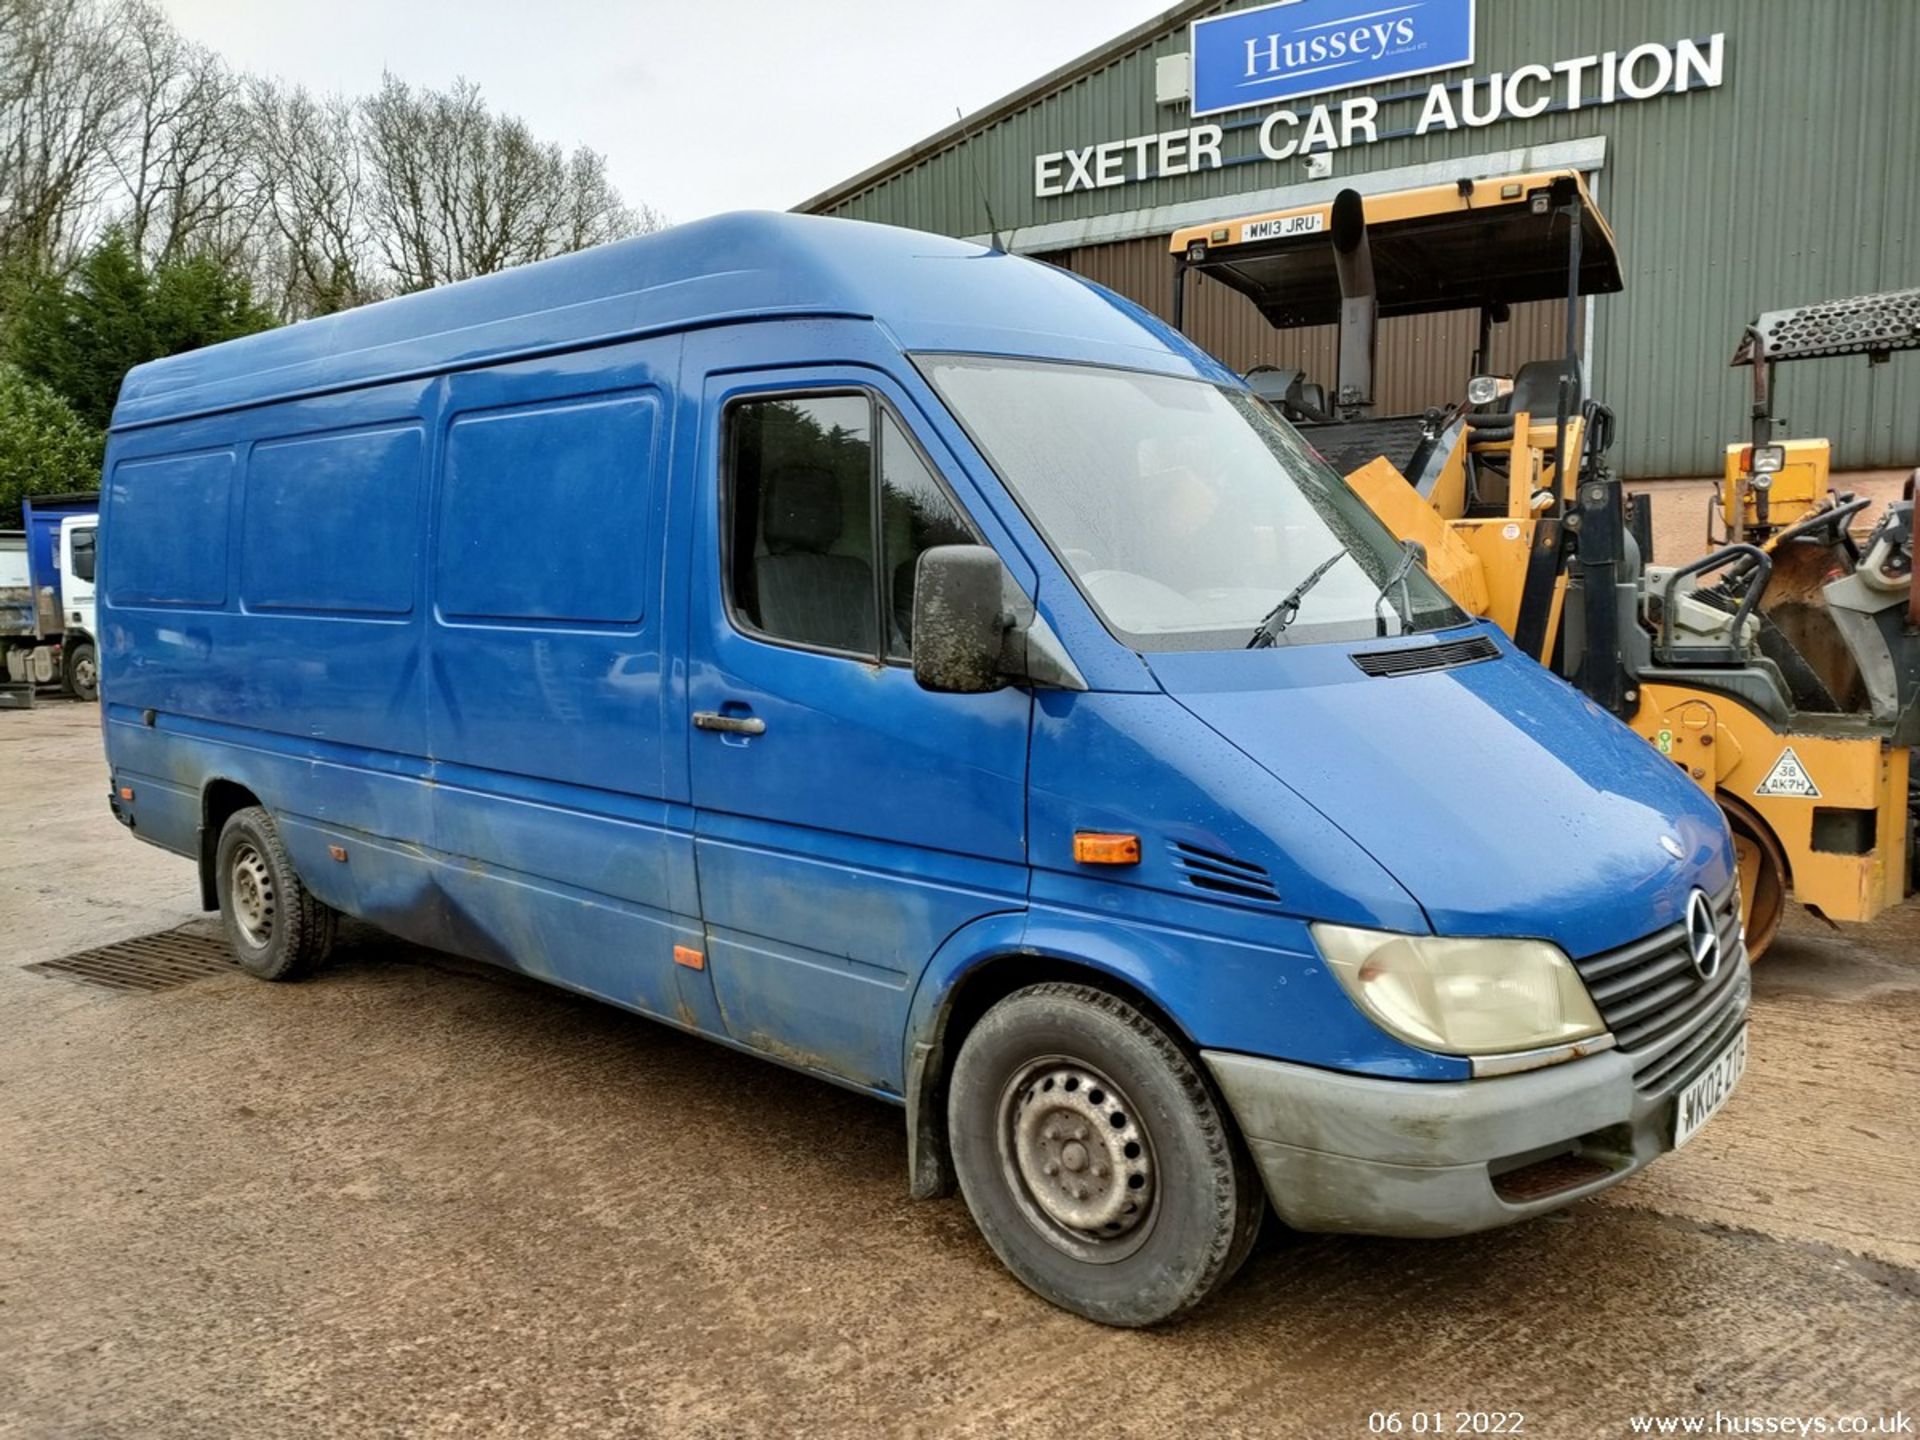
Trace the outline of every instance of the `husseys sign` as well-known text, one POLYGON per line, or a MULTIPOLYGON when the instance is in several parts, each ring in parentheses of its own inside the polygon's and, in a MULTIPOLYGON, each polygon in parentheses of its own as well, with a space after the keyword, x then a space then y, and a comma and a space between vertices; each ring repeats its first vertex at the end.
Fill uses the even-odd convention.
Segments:
MULTIPOLYGON (((1383 129, 1380 100, 1365 95, 1273 110, 1258 122, 1257 155, 1276 162, 1304 154, 1542 115, 1718 87, 1724 79, 1725 35, 1656 43, 1548 62, 1523 64, 1509 71, 1435 84, 1400 100, 1421 102, 1413 124, 1383 129)), ((1039 154, 1034 157, 1034 195, 1045 198, 1222 167, 1226 125, 1204 121, 1176 129, 1039 154)), ((1238 74, 1260 76, 1269 59, 1277 63, 1278 87, 1308 86, 1317 93, 1418 72, 1405 69, 1374 74, 1376 67, 1403 65, 1419 51, 1392 48, 1400 32, 1367 43, 1360 70, 1347 63, 1355 40, 1349 30, 1341 59, 1315 65, 1314 38, 1342 32, 1313 31, 1305 36, 1291 19, 1288 28, 1229 32, 1241 46, 1238 74)), ((1385 23, 1388 10, 1455 7, 1471 34, 1472 0, 1426 0, 1413 7, 1343 5, 1351 24, 1385 23)), ((1301 10, 1322 0, 1299 1, 1218 17, 1218 21, 1301 10)), ((1194 114, 1203 112, 1200 51, 1194 50, 1194 114)), ((1436 38, 1416 28, 1411 35, 1430 41, 1429 57, 1449 53, 1436 38)), ((1273 92, 1236 103, 1232 109, 1277 98, 1273 92)), ((1467 61, 1444 60, 1418 69, 1453 68, 1467 61)), ((1209 93, 1216 101, 1222 92, 1217 83, 1209 93)))
POLYGON ((1191 23, 1192 114, 1197 117, 1473 63, 1474 0, 1293 0, 1198 20, 1191 23))

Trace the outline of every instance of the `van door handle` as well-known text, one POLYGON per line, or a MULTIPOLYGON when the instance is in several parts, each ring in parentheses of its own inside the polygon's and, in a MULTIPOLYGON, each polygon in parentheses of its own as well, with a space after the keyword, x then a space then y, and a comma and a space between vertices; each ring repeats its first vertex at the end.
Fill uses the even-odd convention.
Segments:
POLYGON ((758 717, 729 715, 713 711, 693 712, 692 721, 695 728, 703 730, 751 736, 762 735, 766 729, 766 722, 758 717))

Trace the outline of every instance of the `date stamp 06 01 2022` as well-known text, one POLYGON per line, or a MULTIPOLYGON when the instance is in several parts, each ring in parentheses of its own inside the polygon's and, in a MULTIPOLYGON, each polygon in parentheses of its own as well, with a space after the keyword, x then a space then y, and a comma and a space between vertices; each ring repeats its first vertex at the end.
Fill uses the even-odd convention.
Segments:
POLYGON ((1524 1413, 1516 1410, 1480 1410, 1420 1409, 1404 1411, 1371 1411, 1367 1418, 1367 1433, 1375 1435, 1443 1435, 1520 1436, 1526 1434, 1524 1413))

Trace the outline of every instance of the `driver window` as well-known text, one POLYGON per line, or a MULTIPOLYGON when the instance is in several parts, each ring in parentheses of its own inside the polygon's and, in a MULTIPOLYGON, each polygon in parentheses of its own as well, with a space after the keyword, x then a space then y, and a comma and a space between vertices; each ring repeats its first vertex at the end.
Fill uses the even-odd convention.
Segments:
POLYGON ((898 420, 868 394, 761 397, 737 403, 729 412, 727 497, 730 522, 729 599, 734 618, 744 629, 772 640, 869 659, 910 660, 913 594, 919 555, 932 546, 975 542, 975 536, 898 420))
POLYGON ((813 648, 871 657, 878 652, 871 483, 873 465, 872 406, 864 394, 757 399, 737 404, 729 414, 729 512, 731 519, 730 601, 737 621, 768 638, 813 648))

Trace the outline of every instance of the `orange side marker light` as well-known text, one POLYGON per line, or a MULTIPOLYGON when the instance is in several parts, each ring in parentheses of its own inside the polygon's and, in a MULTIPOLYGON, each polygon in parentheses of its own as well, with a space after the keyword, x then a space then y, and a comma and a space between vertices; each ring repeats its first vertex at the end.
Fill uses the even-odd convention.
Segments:
POLYGON ((348 858, 346 847, 331 843, 328 848, 331 858, 337 862, 345 862, 348 858))
POLYGON ((131 802, 134 798, 134 791, 131 786, 123 785, 118 790, 119 798, 124 801, 131 802))
POLYGON ((1141 847, 1138 835, 1102 832, 1076 832, 1074 838, 1074 858, 1077 863, 1092 865, 1135 865, 1141 861, 1141 847))
POLYGON ((704 969, 705 961, 703 952, 695 948, 676 944, 673 948, 673 959, 676 964, 698 971, 704 969))

